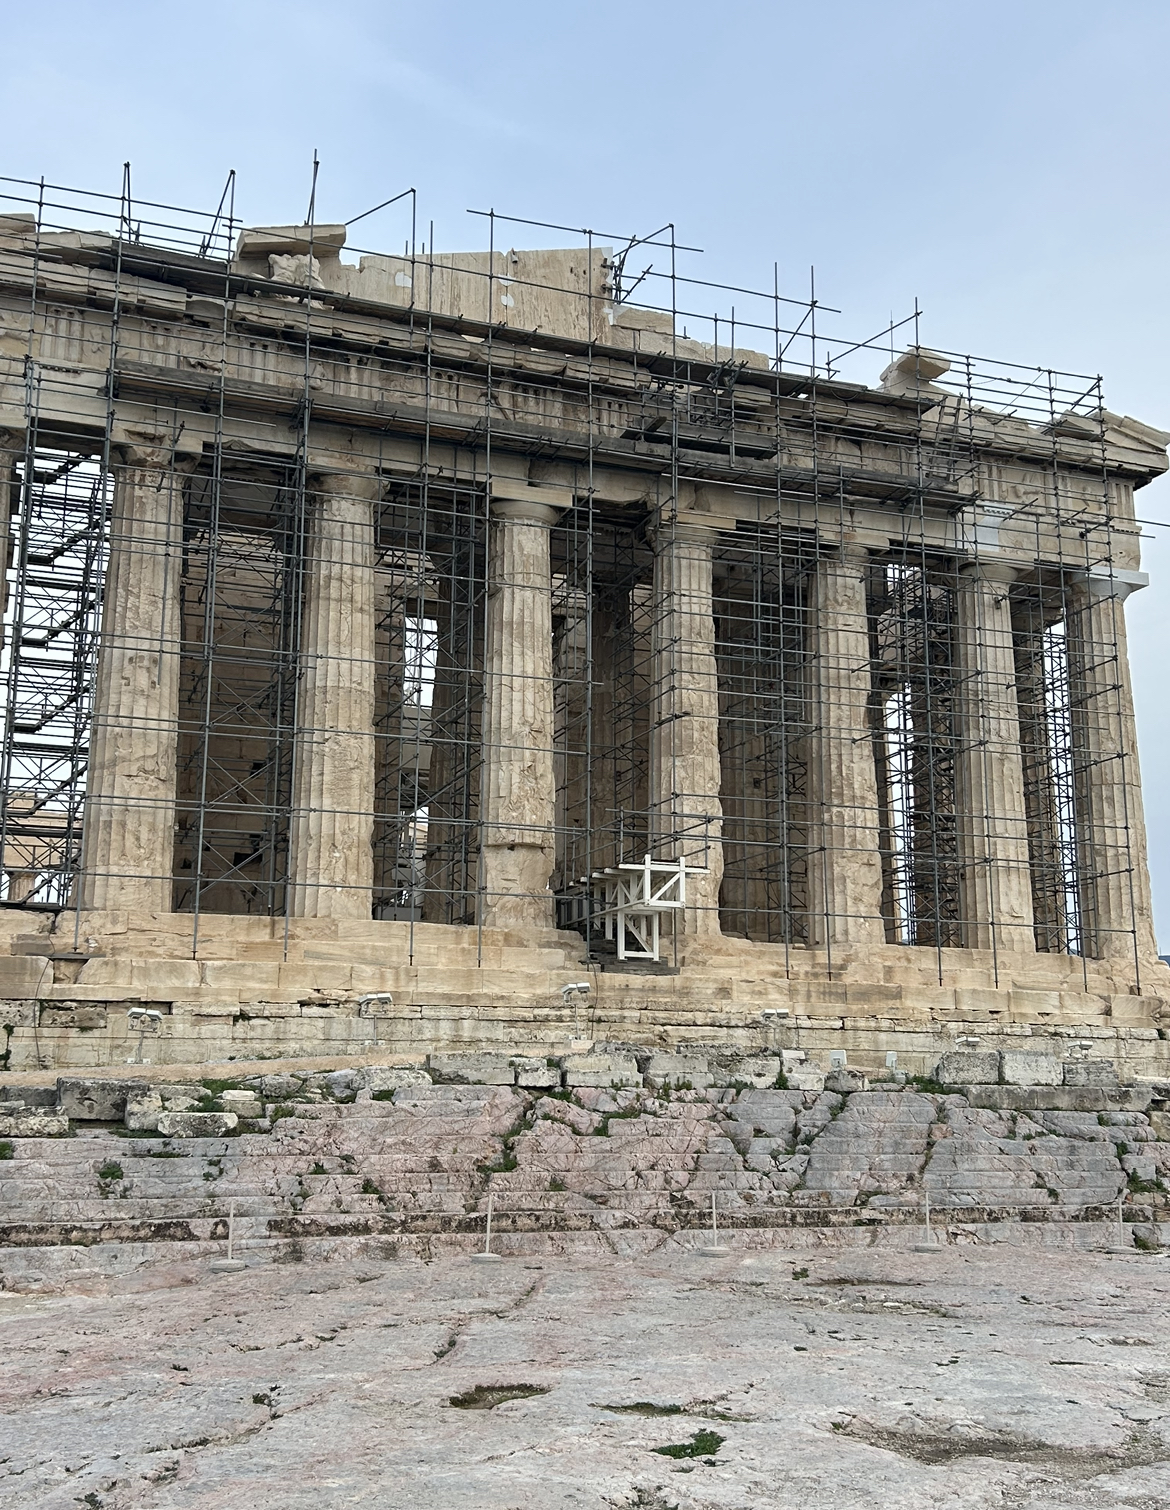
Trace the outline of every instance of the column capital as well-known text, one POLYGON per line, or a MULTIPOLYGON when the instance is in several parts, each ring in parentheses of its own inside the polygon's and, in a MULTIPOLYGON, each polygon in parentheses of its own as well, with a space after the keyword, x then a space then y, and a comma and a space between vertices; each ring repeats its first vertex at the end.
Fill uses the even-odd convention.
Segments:
POLYGON ((114 465, 122 468, 173 472, 184 475, 194 472, 201 458, 198 454, 177 452, 169 443, 152 444, 140 442, 124 442, 111 447, 114 465))
POLYGON ((1091 567, 1083 576, 1078 576, 1074 581, 1074 590, 1083 593, 1092 604, 1114 598, 1123 603, 1130 594, 1149 585, 1149 574, 1138 570, 1130 570, 1103 565, 1091 567))
POLYGON ((384 485, 384 478, 375 470, 348 469, 336 466, 314 466, 310 464, 308 471, 311 490, 344 497, 348 496, 373 500, 379 498, 384 485))
POLYGON ((179 433, 154 428, 148 424, 132 424, 114 419, 109 434, 111 455, 116 465, 158 470, 193 471, 201 459, 203 447, 201 438, 188 434, 180 427, 179 433))
POLYGON ((875 547, 868 543, 857 540, 828 538, 830 539, 818 539, 818 551, 823 560, 861 567, 868 565, 872 557, 875 547))
POLYGON ((672 518, 659 519, 648 528, 647 535, 655 554, 660 554, 675 544, 710 548, 714 546, 722 529, 728 527, 727 521, 721 519, 708 522, 701 516, 689 515, 679 515, 672 518))
POLYGON ((513 485, 506 491, 497 491, 506 485, 493 481, 490 507, 491 517, 516 523, 548 528, 556 524, 561 515, 572 504, 572 495, 563 490, 547 488, 531 488, 531 498, 520 485, 513 485))
POLYGON ((1027 570, 1021 564, 984 557, 964 561, 960 567, 960 576, 1008 587, 1013 583, 1027 570))

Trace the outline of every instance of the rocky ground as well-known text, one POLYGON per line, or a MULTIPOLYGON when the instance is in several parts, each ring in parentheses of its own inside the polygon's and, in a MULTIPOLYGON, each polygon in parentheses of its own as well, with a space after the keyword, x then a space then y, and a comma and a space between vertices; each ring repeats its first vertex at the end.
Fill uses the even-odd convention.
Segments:
POLYGON ((693 1234, 660 1235, 648 1251, 583 1238, 554 1252, 549 1237, 511 1238, 512 1257, 488 1266, 443 1246, 334 1251, 331 1260, 269 1261, 255 1252, 245 1273, 212 1274, 206 1256, 162 1256, 125 1279, 111 1278, 90 1249, 67 1283, 0 1293, 0 1502, 14 1510, 197 1510, 362 1506, 505 1510, 814 1507, 1006 1507, 1170 1507, 1170 1258, 1150 1252, 1111 1256, 1012 1241, 919 1254, 858 1231, 845 1247, 760 1233, 732 1234, 726 1258, 699 1256, 693 1234))

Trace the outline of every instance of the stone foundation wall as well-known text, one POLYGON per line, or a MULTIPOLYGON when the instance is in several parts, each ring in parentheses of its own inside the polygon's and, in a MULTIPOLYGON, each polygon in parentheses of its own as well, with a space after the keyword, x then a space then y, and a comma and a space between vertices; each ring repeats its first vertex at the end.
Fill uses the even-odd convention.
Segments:
MULTIPOLYGON (((703 1226, 715 1201, 719 1222, 740 1229, 919 1225, 927 1197, 940 1224, 1117 1222, 1119 1210, 1141 1240, 1155 1242, 1159 1223, 1170 1216, 1170 1082, 1125 1087, 1110 1083, 1102 1060, 1099 1085, 950 1085, 934 1082, 874 1085, 848 1069, 826 1076, 792 1057, 722 1054, 665 1055, 630 1046, 600 1045, 580 1056, 434 1055, 425 1063, 245 1074, 232 1081, 101 1077, 10 1089, 0 1109, 0 1248, 208 1241, 227 1236, 225 1219, 234 1201, 241 1237, 254 1242, 481 1234, 490 1195, 497 1232, 666 1233, 703 1226)), ((943 1062, 941 1071, 960 1075, 978 1066, 943 1062)))

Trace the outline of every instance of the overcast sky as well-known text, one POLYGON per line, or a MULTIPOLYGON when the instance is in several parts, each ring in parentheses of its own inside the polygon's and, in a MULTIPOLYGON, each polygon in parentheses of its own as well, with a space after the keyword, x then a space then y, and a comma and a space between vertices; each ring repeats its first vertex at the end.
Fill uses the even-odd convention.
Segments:
MULTIPOLYGON (((420 227, 433 223, 439 250, 484 246, 484 223, 465 214, 472 207, 631 235, 674 221, 680 238, 704 249, 704 277, 768 288, 778 261, 782 288, 802 294, 815 263, 818 297, 843 309, 842 328, 864 336, 921 302, 925 344, 1104 376, 1108 406, 1170 430, 1167 226, 1170 7, 1165 0, 983 0, 696 3, 686 0, 508 3, 212 0, 193 5, 55 2, 9 9, 5 18, 3 173, 117 192, 127 158, 137 196, 214 209, 229 168, 238 170, 237 212, 253 225, 303 219, 314 149, 321 155, 317 218, 346 220, 408 186, 418 188, 420 227)), ((1170 724, 1163 665, 1170 647, 1170 532, 1153 530, 1144 551, 1153 582, 1128 608, 1160 938, 1170 949, 1170 724)), ((355 227, 364 246, 393 251, 409 229, 401 206, 355 227)), ((1143 518, 1170 519, 1170 483, 1157 482, 1138 496, 1143 518)))

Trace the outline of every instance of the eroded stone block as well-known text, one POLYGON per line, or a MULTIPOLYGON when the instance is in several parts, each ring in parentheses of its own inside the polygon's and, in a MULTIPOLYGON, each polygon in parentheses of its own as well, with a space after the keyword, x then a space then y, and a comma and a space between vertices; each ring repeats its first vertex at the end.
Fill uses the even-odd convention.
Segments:
POLYGON ((1064 1085, 1081 1087, 1090 1086, 1112 1087, 1118 1083, 1117 1069, 1113 1060, 1100 1059, 1096 1060, 1073 1061, 1065 1062, 1062 1067, 1064 1085))
POLYGON ((655 1086, 676 1086, 688 1085, 694 1089, 705 1089, 715 1083, 714 1076, 710 1073, 708 1061, 704 1058, 679 1054, 653 1054, 645 1067, 646 1083, 655 1086))
POLYGON ((943 1054, 935 1067, 934 1078, 943 1085, 962 1085, 995 1084, 1000 1080, 1000 1057, 997 1051, 966 1051, 960 1050, 943 1054))
POLYGON ((247 1090, 225 1090, 219 1098, 224 1111, 231 1111, 244 1118, 258 1118, 263 1115, 263 1105, 254 1092, 247 1090))
POLYGON ((238 1124, 238 1116, 233 1112, 161 1112, 158 1118, 157 1129, 160 1136, 186 1138, 220 1137, 234 1130, 238 1124))
POLYGON ((438 1082, 460 1084, 511 1085, 515 1084, 515 1074, 509 1054, 501 1052, 432 1053, 428 1058, 428 1065, 438 1082))
POLYGON ((38 1109, 30 1109, 19 1113, 7 1114, 0 1113, 0 1136, 7 1138, 19 1137, 62 1137, 69 1133, 69 1119, 63 1115, 57 1115, 38 1109))
POLYGON ((565 1073, 565 1084, 571 1087, 592 1087, 605 1089, 614 1086, 624 1088, 642 1085, 642 1077, 638 1069, 637 1061, 633 1056, 613 1053, 605 1054, 566 1055, 562 1062, 565 1073))
POLYGON ((1063 1069, 1060 1059, 1051 1052, 1014 1049, 1004 1049, 1001 1055, 1001 1077, 1004 1084, 1014 1086, 1057 1086, 1063 1084, 1063 1069))
POLYGON ((511 1064, 515 1073, 515 1084, 519 1087, 538 1089, 559 1088, 561 1081, 561 1072, 559 1064, 554 1063, 550 1064, 547 1057, 529 1056, 512 1057, 511 1064))
POLYGON ((134 1079, 73 1079, 59 1078, 57 1084, 58 1096, 62 1113, 76 1121, 122 1121, 125 1115, 128 1097, 145 1095, 149 1088, 146 1081, 134 1079))
POLYGON ((420 1067, 372 1066, 356 1071, 354 1085, 359 1089, 372 1092, 392 1091, 407 1087, 428 1085, 432 1083, 430 1075, 420 1067))
POLYGON ((868 1090, 869 1084, 867 1077, 860 1071, 844 1067, 830 1069, 824 1080, 824 1089, 841 1094, 850 1094, 854 1092, 868 1090))
POLYGON ((128 1095, 124 1117, 126 1128, 135 1131, 153 1131, 157 1129, 158 1119, 163 1110, 163 1100, 159 1091, 152 1087, 146 1087, 141 1091, 135 1091, 128 1095))
POLYGON ((765 1055, 746 1058, 726 1070, 713 1071, 715 1085, 722 1085, 736 1083, 745 1083, 754 1089, 765 1089, 774 1087, 781 1069, 781 1060, 779 1056, 765 1055))

